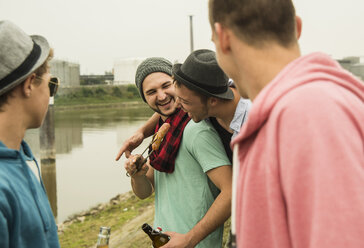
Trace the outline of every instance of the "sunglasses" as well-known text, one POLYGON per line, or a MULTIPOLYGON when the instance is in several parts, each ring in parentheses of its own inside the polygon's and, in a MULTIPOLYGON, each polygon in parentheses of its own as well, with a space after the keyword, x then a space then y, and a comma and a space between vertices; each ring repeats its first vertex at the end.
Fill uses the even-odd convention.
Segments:
MULTIPOLYGON (((56 96, 55 95, 58 89, 60 83, 60 79, 57 77, 51 77, 49 82, 48 83, 49 88, 50 92, 50 97, 56 96)), ((42 77, 36 76, 37 78, 42 79, 42 77)))
POLYGON ((50 93, 50 97, 56 96, 55 95, 56 93, 60 84, 60 79, 57 77, 51 77, 51 78, 48 84, 49 85, 50 93))

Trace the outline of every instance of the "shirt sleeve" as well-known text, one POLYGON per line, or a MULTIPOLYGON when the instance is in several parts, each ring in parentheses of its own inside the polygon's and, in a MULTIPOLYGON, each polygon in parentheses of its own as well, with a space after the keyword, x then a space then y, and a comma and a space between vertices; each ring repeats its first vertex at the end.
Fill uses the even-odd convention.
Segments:
POLYGON ((364 184, 363 147, 360 132, 350 116, 347 109, 334 101, 322 101, 320 97, 311 97, 310 101, 303 101, 299 104, 288 106, 279 113, 278 132, 276 137, 269 137, 277 139, 280 177, 286 208, 292 242, 293 247, 361 247, 356 245, 361 244, 364 233, 364 184))
POLYGON ((205 173, 210 170, 218 167, 231 164, 227 156, 220 138, 215 130, 209 124, 205 123, 199 123, 199 127, 194 130, 191 135, 190 151, 201 166, 205 173))
POLYGON ((0 210, 0 247, 4 248, 8 248, 9 246, 9 233, 7 220, 4 215, 1 209, 0 210))

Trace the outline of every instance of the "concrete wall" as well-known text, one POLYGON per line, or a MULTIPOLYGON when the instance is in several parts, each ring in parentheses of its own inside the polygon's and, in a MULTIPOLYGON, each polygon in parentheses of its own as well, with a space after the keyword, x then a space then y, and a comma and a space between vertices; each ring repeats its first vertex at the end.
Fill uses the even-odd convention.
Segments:
POLYGON ((355 75, 356 75, 362 79, 360 80, 363 80, 364 82, 364 64, 355 64, 357 65, 353 65, 351 69, 351 72, 355 75))
POLYGON ((344 68, 349 71, 356 76, 362 80, 364 80, 364 64, 360 63, 360 57, 345 57, 345 58, 338 60, 337 60, 343 68, 344 68))
POLYGON ((144 59, 145 58, 130 58, 126 59, 121 59, 114 62, 114 66, 113 70, 114 76, 114 84, 134 84, 135 80, 135 75, 137 68, 139 65, 144 59))
POLYGON ((60 78, 61 82, 60 88, 61 87, 79 86, 80 84, 80 65, 75 63, 71 63, 71 62, 54 59, 50 61, 51 70, 51 74, 60 78))

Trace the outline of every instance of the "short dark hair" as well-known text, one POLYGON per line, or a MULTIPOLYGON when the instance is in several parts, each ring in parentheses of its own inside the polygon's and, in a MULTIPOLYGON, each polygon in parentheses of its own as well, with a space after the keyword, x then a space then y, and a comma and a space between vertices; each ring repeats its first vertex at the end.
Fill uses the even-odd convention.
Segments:
POLYGON ((202 94, 182 83, 173 78, 173 81, 174 85, 180 88, 182 84, 183 85, 187 88, 193 91, 200 99, 202 103, 206 104, 208 99, 210 98, 210 96, 202 94))
POLYGON ((296 40, 296 34, 295 9, 292 0, 209 0, 209 16, 211 25, 218 22, 232 29, 239 38, 251 45, 258 46, 267 41, 275 41, 279 44, 285 47, 291 46, 296 40))

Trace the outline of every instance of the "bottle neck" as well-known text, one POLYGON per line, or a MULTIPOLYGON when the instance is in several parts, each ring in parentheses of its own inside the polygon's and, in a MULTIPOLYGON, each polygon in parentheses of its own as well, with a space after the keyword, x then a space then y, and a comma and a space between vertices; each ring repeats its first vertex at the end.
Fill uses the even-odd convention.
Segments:
POLYGON ((101 227, 100 230, 98 237, 97 246, 97 248, 108 248, 108 246, 110 235, 110 228, 108 227, 101 227))
POLYGON ((144 232, 150 236, 152 235, 153 230, 151 226, 145 223, 144 225, 143 223, 142 229, 144 232))

